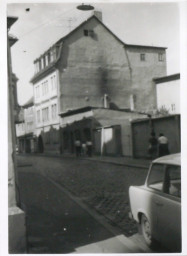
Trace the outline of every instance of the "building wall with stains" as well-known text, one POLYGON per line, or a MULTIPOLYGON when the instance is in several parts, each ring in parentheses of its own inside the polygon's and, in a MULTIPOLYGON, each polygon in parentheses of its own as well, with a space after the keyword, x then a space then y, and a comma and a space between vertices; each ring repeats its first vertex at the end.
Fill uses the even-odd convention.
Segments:
POLYGON ((108 94, 108 100, 113 108, 129 108, 130 80, 130 73, 129 66, 125 51, 122 44, 103 27, 97 20, 93 18, 87 23, 76 31, 64 41, 61 60, 59 64, 60 73, 61 97, 61 111, 87 106, 104 107, 104 95, 108 94), (94 31, 88 36, 84 36, 84 30, 94 31))
POLYGON ((164 48, 140 47, 134 47, 126 46, 111 33, 94 17, 75 31, 64 40, 61 59, 58 65, 60 73, 59 79, 60 85, 60 108, 61 112, 81 107, 89 106, 104 107, 104 94, 107 98, 108 104, 112 109, 121 109, 128 108, 140 110, 155 108, 156 104, 156 90, 152 78, 166 75, 166 60, 158 62, 158 54, 163 53, 165 59, 165 52, 164 48), (146 53, 146 61, 140 61, 140 53, 146 53), (88 31, 88 36, 84 35, 85 31, 88 31))

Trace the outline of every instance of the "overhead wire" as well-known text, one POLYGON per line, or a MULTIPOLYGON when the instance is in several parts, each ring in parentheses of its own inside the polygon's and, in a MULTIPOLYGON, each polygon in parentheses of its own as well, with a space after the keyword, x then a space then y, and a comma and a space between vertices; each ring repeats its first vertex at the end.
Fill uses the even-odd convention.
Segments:
POLYGON ((72 8, 66 12, 62 13, 53 19, 52 20, 48 20, 40 25, 32 29, 24 34, 19 36, 19 40, 20 39, 31 33, 36 30, 37 30, 42 27, 48 24, 50 24, 55 21, 59 19, 61 16, 66 14, 70 12, 75 9, 74 7, 72 8))

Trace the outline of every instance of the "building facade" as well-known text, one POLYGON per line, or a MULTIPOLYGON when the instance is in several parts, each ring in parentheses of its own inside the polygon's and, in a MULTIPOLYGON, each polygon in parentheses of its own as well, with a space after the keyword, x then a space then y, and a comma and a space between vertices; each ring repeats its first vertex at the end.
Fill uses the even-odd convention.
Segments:
MULTIPOLYGON (((58 70, 52 69, 43 77, 36 80, 36 82, 34 85, 34 94, 35 116, 35 131, 34 133, 37 139, 37 151, 42 153, 44 150, 49 152, 50 151, 54 152, 57 151, 59 152, 59 120, 60 118, 58 114, 59 112, 59 99, 58 94, 59 86, 58 77, 59 73, 58 70)), ((49 64, 53 60, 50 54, 50 59, 48 59, 49 64)))
POLYGON ((36 139, 34 134, 35 128, 35 108, 33 100, 33 96, 29 101, 22 106, 20 111, 19 120, 16 125, 16 131, 17 141, 18 151, 21 153, 31 153, 36 152, 37 148, 36 143, 36 139))
MULTIPOLYGON (((58 116, 73 110, 89 107, 105 108, 113 110, 118 110, 145 111, 156 109, 156 89, 153 81, 153 77, 166 76, 166 47, 160 47, 133 45, 127 44, 123 42, 112 32, 105 26, 101 19, 101 15, 97 17, 98 13, 93 15, 57 42, 37 59, 34 61, 35 69, 35 74, 31 80, 34 88, 34 102, 36 110, 36 135, 38 139, 38 147, 40 152, 47 151, 58 151, 61 146, 60 143, 62 135, 59 131, 60 117, 58 116), (54 82, 56 87, 53 92, 54 82)), ((68 120, 67 123, 61 122, 61 126, 68 126, 68 120)))

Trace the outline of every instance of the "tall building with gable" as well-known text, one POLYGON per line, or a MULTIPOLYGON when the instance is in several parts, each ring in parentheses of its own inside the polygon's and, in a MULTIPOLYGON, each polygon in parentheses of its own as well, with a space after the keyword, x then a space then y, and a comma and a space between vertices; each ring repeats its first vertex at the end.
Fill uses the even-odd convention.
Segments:
MULTIPOLYGON (((123 42, 103 23, 101 13, 95 12, 92 16, 78 26, 68 34, 59 40, 38 58, 34 61, 35 69, 35 73, 31 80, 34 88, 34 102, 36 109, 36 135, 38 138, 38 145, 40 150, 56 151, 63 147, 63 132, 59 132, 59 127, 68 130, 69 124, 67 118, 65 124, 62 117, 73 111, 88 107, 98 108, 119 111, 145 112, 156 109, 156 89, 152 78, 166 75, 166 47, 160 47, 128 44, 123 42)), ((69 138, 71 146, 75 137, 75 135, 69 138)), ((89 134, 92 134, 90 126, 89 134)))

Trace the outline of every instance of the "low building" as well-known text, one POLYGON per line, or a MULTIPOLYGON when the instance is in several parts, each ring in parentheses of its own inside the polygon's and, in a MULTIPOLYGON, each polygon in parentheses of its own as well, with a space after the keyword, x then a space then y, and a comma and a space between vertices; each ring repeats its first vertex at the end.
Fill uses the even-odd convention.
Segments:
POLYGON ((93 146, 93 153, 98 155, 127 156, 132 156, 133 150, 132 146, 131 123, 132 120, 146 118, 147 115, 138 113, 131 111, 114 110, 102 108, 90 107, 86 107, 70 111, 66 113, 61 113, 61 131, 60 135, 61 141, 61 153, 75 153, 75 141, 80 140, 82 144, 92 140, 93 146))
POLYGON ((157 102, 157 109, 163 111, 161 110, 165 110, 167 111, 171 114, 179 114, 180 112, 180 74, 178 73, 179 74, 174 74, 172 75, 155 78, 152 80, 154 81, 156 86, 157 102))
POLYGON ((170 115, 159 117, 154 117, 141 120, 135 120, 131 122, 132 130, 132 135, 133 153, 133 157, 140 158, 144 158, 148 157, 148 151, 150 134, 154 130, 155 134, 158 139, 159 134, 162 133, 168 138, 169 144, 169 152, 172 153, 179 153, 181 150, 181 136, 180 115, 175 114, 177 115, 170 115))
POLYGON ((21 153, 27 153, 36 152, 37 149, 36 140, 34 133, 35 129, 35 108, 33 100, 33 96, 29 101, 22 106, 21 109, 19 117, 19 121, 17 121, 16 128, 17 143, 18 147, 18 151, 21 153))

